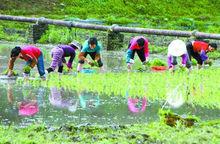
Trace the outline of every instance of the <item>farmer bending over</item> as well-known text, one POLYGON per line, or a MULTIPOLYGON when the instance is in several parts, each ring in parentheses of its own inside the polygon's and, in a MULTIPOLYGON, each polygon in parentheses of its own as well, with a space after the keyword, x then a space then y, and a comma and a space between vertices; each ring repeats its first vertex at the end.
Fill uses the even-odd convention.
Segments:
POLYGON ((33 69, 36 64, 38 69, 39 74, 42 79, 45 79, 45 72, 44 67, 43 54, 39 48, 31 45, 28 45, 23 47, 22 48, 18 46, 17 46, 11 50, 11 54, 10 59, 8 65, 8 76, 12 76, 13 72, 14 63, 18 57, 19 58, 24 59, 26 62, 26 66, 25 66, 23 75, 26 76, 30 74, 30 70, 32 67, 33 69))
POLYGON ((72 68, 72 63, 75 57, 75 50, 80 49, 81 47, 81 45, 76 41, 74 41, 68 45, 60 45, 56 47, 51 50, 52 61, 50 66, 51 67, 47 68, 48 73, 53 72, 56 68, 58 65, 58 72, 61 73, 62 73, 63 69, 63 63, 65 63, 67 65, 69 72, 72 68), (65 56, 66 57, 70 57, 67 63, 66 62, 65 56))
POLYGON ((145 65, 148 60, 149 54, 148 41, 145 37, 141 36, 136 36, 138 37, 135 37, 130 40, 127 52, 126 60, 128 71, 130 72, 132 68, 132 64, 134 64, 134 58, 135 52, 137 53, 143 65, 145 65))
POLYGON ((194 40, 196 41, 194 41, 187 43, 186 48, 187 46, 187 50, 189 57, 190 61, 192 56, 195 60, 196 59, 199 70, 202 66, 202 65, 204 62, 208 63, 212 62, 208 59, 207 53, 210 52, 211 52, 217 49, 217 44, 215 43, 209 43, 202 41, 194 40))
POLYGON ((177 40, 179 39, 175 40, 174 40, 169 44, 168 49, 168 57, 167 61, 168 63, 168 67, 170 71, 174 71, 175 67, 176 64, 177 66, 177 57, 181 57, 182 59, 182 67, 187 67, 189 70, 191 67, 191 65, 188 54, 187 52, 185 43, 181 40, 177 40))
POLYGON ((100 49, 101 51, 102 47, 101 45, 97 40, 97 38, 93 37, 92 37, 90 38, 84 42, 83 47, 80 53, 79 54, 78 58, 79 60, 77 68, 77 71, 80 72, 82 70, 84 62, 86 62, 90 65, 92 66, 96 65, 96 66, 100 67, 101 72, 103 69, 103 64, 101 60, 100 49), (86 58, 87 54, 89 54, 93 61, 91 61, 86 58))

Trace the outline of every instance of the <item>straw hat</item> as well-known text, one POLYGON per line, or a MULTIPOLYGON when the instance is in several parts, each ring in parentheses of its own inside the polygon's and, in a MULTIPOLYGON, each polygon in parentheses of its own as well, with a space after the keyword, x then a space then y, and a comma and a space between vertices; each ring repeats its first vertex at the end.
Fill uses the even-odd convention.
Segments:
POLYGON ((178 40, 174 40, 169 44, 168 49, 168 54, 174 56, 180 56, 186 53, 187 53, 186 47, 185 43, 181 40, 177 39, 178 40))

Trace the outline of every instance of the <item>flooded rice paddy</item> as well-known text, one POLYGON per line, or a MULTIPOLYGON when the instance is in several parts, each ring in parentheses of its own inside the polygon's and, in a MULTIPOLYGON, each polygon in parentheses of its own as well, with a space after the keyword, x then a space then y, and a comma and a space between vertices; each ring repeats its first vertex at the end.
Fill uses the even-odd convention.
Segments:
MULTIPOLYGON (((159 119, 158 112, 160 108, 167 109, 171 109, 175 112, 183 116, 188 114, 196 116, 203 120, 207 120, 218 119, 220 116, 220 110, 213 108, 206 108, 188 103, 184 103, 184 101, 179 98, 176 99, 172 98, 165 101, 160 100, 154 101, 148 100, 148 97, 138 98, 131 98, 125 95, 114 95, 108 96, 104 93, 100 94, 89 91, 75 91, 60 87, 52 87, 48 88, 42 87, 34 87, 29 84, 18 85, 15 80, 0 80, 0 122, 5 125, 9 125, 14 124, 20 126, 24 126, 35 123, 43 123, 47 125, 59 125, 68 123, 72 124, 81 125, 87 124, 92 125, 115 125, 133 124, 137 123, 142 124, 160 120, 159 119), (171 108, 177 105, 175 109, 171 108), (172 103, 174 106, 171 107, 172 103), (179 108, 178 104, 181 105, 179 108)), ((125 52, 103 52, 103 61, 107 72, 126 72, 125 59, 125 52)), ((0 72, 4 71, 7 67, 8 57, 11 49, 15 44, 0 44, 1 49, 0 54, 0 72)), ((45 63, 45 67, 48 67, 50 62, 50 57, 49 50, 54 46, 44 46, 45 63)), ((17 60, 15 67, 16 70, 21 71, 24 64, 24 61, 17 60)), ((162 55, 156 55, 152 54, 150 58, 160 58, 166 61, 166 56, 162 55)), ((219 61, 215 61, 214 66, 219 66, 219 61)), ((37 73, 36 67, 32 73, 37 73)), ((78 64, 76 60, 74 64, 78 64)))

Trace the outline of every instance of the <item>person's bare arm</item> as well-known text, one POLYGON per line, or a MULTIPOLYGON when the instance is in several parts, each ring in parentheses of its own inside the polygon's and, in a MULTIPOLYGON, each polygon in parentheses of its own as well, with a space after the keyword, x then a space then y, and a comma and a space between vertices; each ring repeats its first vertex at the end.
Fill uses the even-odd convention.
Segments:
POLYGON ((8 76, 12 76, 13 75, 13 71, 14 63, 16 59, 16 57, 13 57, 9 59, 8 65, 8 69, 7 74, 8 76))
POLYGON ((96 54, 95 57, 95 61, 98 61, 100 58, 101 57, 100 54, 96 54))

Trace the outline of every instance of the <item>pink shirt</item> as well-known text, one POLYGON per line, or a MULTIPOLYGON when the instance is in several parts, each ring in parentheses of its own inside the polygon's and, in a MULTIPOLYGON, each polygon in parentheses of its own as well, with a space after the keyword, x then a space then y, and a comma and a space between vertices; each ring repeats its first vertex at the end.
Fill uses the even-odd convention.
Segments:
POLYGON ((130 42, 131 45, 130 45, 129 49, 134 50, 139 50, 140 48, 138 45, 137 40, 141 38, 143 38, 145 41, 144 45, 144 49, 145 57, 149 57, 149 54, 148 41, 145 37, 141 36, 137 36, 133 38, 132 38, 130 42))

